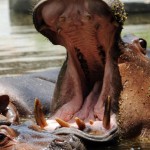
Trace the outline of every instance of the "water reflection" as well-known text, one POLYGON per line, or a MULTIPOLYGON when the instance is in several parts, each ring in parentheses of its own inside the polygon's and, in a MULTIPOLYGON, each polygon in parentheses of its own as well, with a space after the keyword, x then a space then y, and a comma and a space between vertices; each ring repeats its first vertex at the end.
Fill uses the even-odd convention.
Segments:
POLYGON ((14 15, 14 13, 10 12, 9 9, 8 4, 8 0, 2 1, 4 0, 0 0, 0 12, 4 13, 0 13, 1 22, 0 27, 0 75, 22 74, 23 73, 45 69, 52 67, 60 66, 65 58, 65 49, 59 46, 55 46, 51 44, 48 40, 36 32, 32 24, 32 15, 23 15, 22 17, 22 14, 14 15), (10 16, 8 15, 11 14, 10 16))
POLYGON ((58 46, 54 46, 43 37, 40 35, 34 32, 35 33, 24 33, 26 29, 25 27, 24 26, 19 34, 19 31, 11 30, 12 32, 13 33, 8 36, 2 37, 0 37, 0 62, 1 68, 3 68, 0 72, 1 75, 12 74, 20 74, 31 71, 35 70, 44 69, 51 67, 60 66, 62 63, 65 57, 65 51, 62 47, 58 46))
POLYGON ((31 12, 28 14, 23 14, 17 13, 12 10, 11 9, 9 15, 10 13, 10 18, 11 26, 19 26, 28 25, 32 25, 33 24, 32 17, 32 9, 31 12))
POLYGON ((128 14, 128 19, 127 19, 125 24, 128 25, 129 24, 133 24, 131 25, 135 24, 133 25, 140 24, 150 24, 150 13, 140 13, 136 14, 138 13, 134 13, 132 14, 128 14))

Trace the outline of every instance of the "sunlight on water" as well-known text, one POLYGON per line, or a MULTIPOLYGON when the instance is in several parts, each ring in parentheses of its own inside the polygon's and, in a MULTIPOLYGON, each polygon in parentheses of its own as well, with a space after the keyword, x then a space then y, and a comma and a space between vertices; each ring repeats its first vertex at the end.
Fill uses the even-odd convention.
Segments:
POLYGON ((0 0, 0 36, 5 35, 11 34, 10 33, 10 22, 9 13, 9 9, 8 0, 0 0))

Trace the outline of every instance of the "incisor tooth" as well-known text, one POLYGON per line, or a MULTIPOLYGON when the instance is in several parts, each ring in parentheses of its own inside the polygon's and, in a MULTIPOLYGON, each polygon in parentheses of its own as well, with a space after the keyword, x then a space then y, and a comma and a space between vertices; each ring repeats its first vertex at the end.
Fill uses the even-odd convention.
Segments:
POLYGON ((109 95, 105 104, 105 107, 103 121, 103 127, 108 130, 109 128, 110 130, 110 120, 111 106, 111 99, 109 95))
POLYGON ((54 119, 56 120, 61 127, 70 127, 69 123, 66 122, 59 118, 54 119))
POLYGON ((78 126, 79 130, 83 130, 87 127, 86 126, 83 120, 82 120, 77 117, 75 119, 76 123, 78 126))
POLYGON ((92 126, 94 123, 94 121, 93 120, 89 120, 89 122, 92 126))

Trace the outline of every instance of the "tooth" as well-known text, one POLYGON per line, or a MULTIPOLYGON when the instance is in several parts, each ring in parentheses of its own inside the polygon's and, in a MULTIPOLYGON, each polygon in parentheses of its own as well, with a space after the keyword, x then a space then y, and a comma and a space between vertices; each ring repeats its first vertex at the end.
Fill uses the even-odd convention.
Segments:
POLYGON ((94 123, 94 121, 93 120, 89 120, 89 122, 92 126, 94 123))
POLYGON ((43 127, 47 126, 46 120, 44 114, 43 113, 42 106, 39 100, 37 99, 35 99, 34 108, 34 114, 37 125, 38 125, 42 128, 45 128, 43 127))
POLYGON ((110 130, 110 120, 111 106, 111 99, 109 95, 105 104, 105 107, 103 121, 103 127, 108 130, 109 128, 110 130))
POLYGON ((75 119, 76 123, 78 126, 79 130, 83 130, 87 127, 86 126, 83 120, 82 120, 77 117, 75 119))
POLYGON ((66 122, 59 118, 54 119, 56 120, 61 127, 70 127, 69 123, 66 122))

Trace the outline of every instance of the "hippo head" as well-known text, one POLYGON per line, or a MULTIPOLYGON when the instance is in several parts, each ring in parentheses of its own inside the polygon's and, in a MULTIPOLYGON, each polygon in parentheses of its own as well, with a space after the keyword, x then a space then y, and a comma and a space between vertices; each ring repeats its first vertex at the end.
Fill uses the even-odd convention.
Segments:
MULTIPOLYGON (((145 95, 136 94, 138 86, 144 85, 142 87, 148 89, 150 80, 149 75, 149 59, 142 53, 145 48, 140 43, 138 39, 133 42, 127 44, 121 40, 120 35, 123 24, 126 18, 126 14, 122 3, 118 0, 43 0, 38 3, 33 12, 33 19, 35 27, 39 32, 45 36, 54 44, 64 45, 67 50, 67 58, 63 65, 59 75, 54 94, 51 105, 51 115, 49 120, 45 120, 41 112, 40 102, 37 99, 35 103, 36 121, 41 127, 47 130, 52 130, 54 134, 65 134, 72 133, 80 137, 93 141, 102 142, 111 140, 124 130, 125 135, 135 127, 140 126, 140 130, 138 134, 142 132, 142 128, 147 126, 147 122, 144 121, 146 113, 150 117, 148 112, 143 114, 139 122, 136 114, 134 117, 136 123, 124 120, 123 118, 130 120, 132 117, 128 119, 126 111, 130 110, 130 101, 134 101, 138 105, 142 99, 149 109, 149 103, 147 97, 145 99, 145 95), (130 78, 137 79, 137 73, 139 78, 146 77, 148 81, 145 84, 141 81, 140 85, 138 85, 138 80, 134 88, 134 83, 130 78), (140 74, 138 69, 143 67, 148 68, 148 71, 142 73, 148 73, 148 75, 144 75, 140 74), (134 67, 134 62, 137 66, 130 76, 128 74, 134 67), (125 98, 130 93, 137 96, 135 96, 125 98), (127 83, 132 88, 125 88, 127 83), (118 122, 121 127, 118 131, 118 122), (129 65, 133 66, 126 69, 129 65), (133 59, 137 56, 138 59, 133 59), (129 60, 124 59, 127 57, 129 60)), ((133 108, 131 114, 136 113, 133 108)), ((136 108, 140 110, 140 106, 136 108)))

